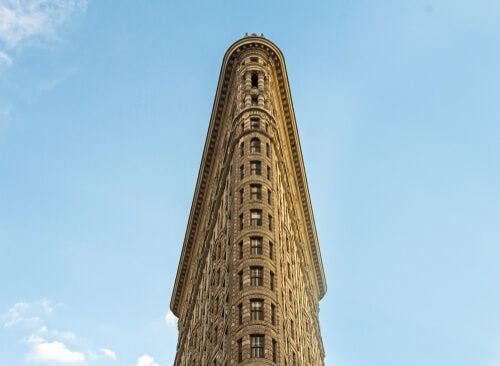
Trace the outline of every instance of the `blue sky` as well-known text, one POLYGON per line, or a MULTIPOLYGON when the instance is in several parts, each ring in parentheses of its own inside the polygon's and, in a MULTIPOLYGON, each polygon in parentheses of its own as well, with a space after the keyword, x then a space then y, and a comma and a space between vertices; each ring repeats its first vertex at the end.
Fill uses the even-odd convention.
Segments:
POLYGON ((321 304, 321 324, 328 366, 500 366, 500 2, 484 0, 468 1, 348 1, 300 2, 296 1, 114 2, 74 0, 0 0, 0 365, 82 365, 165 366, 173 363, 177 333, 168 307, 223 54, 230 44, 247 32, 263 33, 284 50, 329 289, 321 304))

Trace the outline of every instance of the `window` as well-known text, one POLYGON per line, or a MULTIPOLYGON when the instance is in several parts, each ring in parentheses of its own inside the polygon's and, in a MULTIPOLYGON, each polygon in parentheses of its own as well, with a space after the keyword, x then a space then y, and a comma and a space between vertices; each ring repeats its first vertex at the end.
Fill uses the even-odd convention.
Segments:
POLYGON ((269 244, 269 255, 270 259, 274 259, 274 246, 273 242, 270 241, 269 244))
POLYGON ((243 272, 242 270, 238 273, 239 279, 239 290, 242 290, 243 288, 243 272))
POLYGON ((252 237, 250 238, 251 244, 251 254, 256 255, 261 255, 263 252, 263 241, 262 237, 252 237))
POLYGON ((268 220, 269 230, 273 230, 273 219, 272 215, 268 215, 268 220))
POLYGON ((250 149, 252 153, 260 153, 261 149, 261 142, 259 139, 255 137, 256 138, 252 138, 250 142, 250 149))
POLYGON ((243 259, 243 241, 240 241, 239 244, 239 259, 243 259))
POLYGON ((264 320, 264 301, 260 299, 252 299, 251 302, 251 320, 264 320))
POLYGON ((251 84, 252 88, 257 88, 258 86, 258 77, 257 73, 252 73, 251 78, 251 84))
POLYGON ((251 161, 250 164, 251 170, 251 174, 256 175, 260 175, 262 174, 261 163, 260 161, 251 161))
POLYGON ((273 339, 272 342, 272 361, 276 363, 277 361, 277 344, 276 340, 273 339))
POLYGON ((250 212, 251 226, 262 226, 262 210, 251 210, 250 212))
POLYGON ((240 214, 239 217, 239 222, 240 230, 244 229, 243 228, 243 214, 240 214))
POLYGON ((271 304, 271 321, 272 325, 276 325, 276 309, 274 304, 271 304))
POLYGON ((244 156, 244 142, 241 142, 240 145, 240 156, 244 156))
POLYGON ((267 197, 269 206, 270 205, 272 204, 272 192, 269 188, 267 191, 267 197))
POLYGON ((250 266, 251 276, 251 285, 254 286, 263 286, 263 267, 259 266, 252 266, 251 268, 250 266))
POLYGON ((274 283, 275 279, 275 275, 273 271, 270 271, 270 288, 273 292, 274 290, 275 285, 274 283))
POLYGON ((243 321, 243 305, 240 303, 238 306, 238 324, 241 325, 242 325, 243 321))
POLYGON ((267 179, 271 179, 271 167, 269 166, 267 166, 267 179))
POLYGON ((240 204, 244 203, 243 202, 244 194, 244 190, 242 187, 239 191, 240 204))
POLYGON ((262 196, 261 190, 262 186, 259 184, 251 184, 250 187, 250 193, 251 199, 257 200, 261 200, 262 196))
POLYGON ((250 124, 252 129, 259 129, 260 127, 260 119, 256 117, 254 117, 250 119, 250 124))
POLYGON ((245 173, 244 169, 244 165, 241 165, 240 168, 240 179, 243 179, 244 177, 244 173, 245 173))
POLYGON ((271 150, 270 149, 270 144, 268 143, 266 143, 266 156, 269 157, 270 157, 271 150))
POLYGON ((253 334, 255 335, 251 335, 251 358, 264 358, 264 335, 257 335, 253 334))
POLYGON ((256 57, 251 57, 250 60, 252 62, 258 62, 258 58, 256 57))
POLYGON ((255 106, 258 105, 258 97, 254 95, 254 96, 251 97, 251 104, 255 106))
POLYGON ((238 345, 238 361, 239 363, 242 362, 243 358, 242 343, 243 343, 241 338, 237 341, 238 345))

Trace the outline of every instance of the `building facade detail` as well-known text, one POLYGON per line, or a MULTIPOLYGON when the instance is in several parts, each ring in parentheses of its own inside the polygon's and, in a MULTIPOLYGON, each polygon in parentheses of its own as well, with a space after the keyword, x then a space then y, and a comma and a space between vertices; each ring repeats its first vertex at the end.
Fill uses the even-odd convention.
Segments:
POLYGON ((224 58, 198 178, 171 302, 171 309, 178 318, 179 335, 175 366, 277 365, 290 366, 307 365, 324 366, 324 352, 319 326, 319 301, 326 293, 326 284, 308 189, 283 55, 275 45, 265 38, 252 35, 239 40, 228 49, 224 58))

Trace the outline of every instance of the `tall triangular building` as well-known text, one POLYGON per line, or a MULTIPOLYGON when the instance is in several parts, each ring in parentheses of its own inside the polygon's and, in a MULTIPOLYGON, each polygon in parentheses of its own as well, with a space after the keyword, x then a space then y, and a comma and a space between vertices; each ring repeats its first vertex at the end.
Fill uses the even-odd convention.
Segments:
POLYGON ((288 366, 324 366, 324 352, 318 320, 319 302, 326 292, 325 279, 283 54, 276 45, 261 36, 251 35, 236 42, 229 48, 224 57, 190 214, 171 302, 171 309, 178 318, 179 335, 175 366, 277 365, 288 366))

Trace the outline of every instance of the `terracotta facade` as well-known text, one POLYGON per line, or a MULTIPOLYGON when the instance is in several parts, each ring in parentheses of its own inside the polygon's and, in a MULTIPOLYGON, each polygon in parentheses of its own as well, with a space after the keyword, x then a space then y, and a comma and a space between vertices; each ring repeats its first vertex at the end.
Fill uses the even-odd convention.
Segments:
POLYGON ((326 284, 310 200, 284 60, 281 51, 267 39, 253 35, 239 40, 228 49, 224 58, 187 229, 171 302, 172 312, 179 317, 179 334, 175 366, 274 365, 324 365, 324 351, 318 322, 319 302, 326 292, 326 284))

